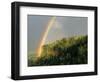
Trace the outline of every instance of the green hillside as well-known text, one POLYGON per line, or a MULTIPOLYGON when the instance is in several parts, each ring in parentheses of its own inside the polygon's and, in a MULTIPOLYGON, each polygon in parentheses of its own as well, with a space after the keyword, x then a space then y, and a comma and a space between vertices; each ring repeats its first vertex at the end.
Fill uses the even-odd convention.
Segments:
POLYGON ((88 43, 87 38, 87 36, 73 36, 75 37, 66 38, 60 39, 62 40, 57 40, 54 42, 49 44, 45 44, 43 47, 43 50, 40 58, 36 58, 35 55, 31 54, 32 55, 28 55, 28 66, 40 66, 55 65, 65 65, 80 64, 87 64, 87 41, 88 43))

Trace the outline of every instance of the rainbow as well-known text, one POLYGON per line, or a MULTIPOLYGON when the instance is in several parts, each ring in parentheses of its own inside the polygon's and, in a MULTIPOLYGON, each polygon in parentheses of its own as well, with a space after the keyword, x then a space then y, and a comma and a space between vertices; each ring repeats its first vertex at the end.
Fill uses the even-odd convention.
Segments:
POLYGON ((37 49, 36 52, 36 56, 39 57, 41 56, 42 51, 42 47, 44 44, 49 31, 53 24, 54 24, 56 17, 52 17, 48 23, 44 32, 41 39, 37 49))

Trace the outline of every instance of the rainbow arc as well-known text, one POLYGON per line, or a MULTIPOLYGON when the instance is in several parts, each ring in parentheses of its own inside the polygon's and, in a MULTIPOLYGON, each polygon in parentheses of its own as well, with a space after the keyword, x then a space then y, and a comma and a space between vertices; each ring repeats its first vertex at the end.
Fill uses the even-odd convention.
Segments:
POLYGON ((37 57, 40 57, 42 52, 42 47, 44 44, 49 31, 53 24, 54 24, 56 17, 52 17, 48 23, 44 32, 41 39, 37 49, 36 52, 37 57))

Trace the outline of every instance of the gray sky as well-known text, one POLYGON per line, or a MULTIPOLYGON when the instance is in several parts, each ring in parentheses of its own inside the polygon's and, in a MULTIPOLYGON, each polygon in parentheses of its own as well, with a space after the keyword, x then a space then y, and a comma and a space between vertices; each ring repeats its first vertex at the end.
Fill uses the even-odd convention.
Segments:
MULTIPOLYGON (((56 16, 55 22, 54 23, 49 31, 47 36, 45 44, 46 43, 54 42, 54 41, 65 37, 65 38, 73 36, 83 35, 87 35, 87 25, 88 27, 87 23, 88 19, 87 17, 76 17, 60 16, 56 16)), ((45 31, 45 29, 48 23, 52 17, 53 16, 49 16, 33 15, 28 15, 28 29, 27 27, 28 31, 28 52, 35 52, 35 51, 40 40, 44 31, 45 31)))

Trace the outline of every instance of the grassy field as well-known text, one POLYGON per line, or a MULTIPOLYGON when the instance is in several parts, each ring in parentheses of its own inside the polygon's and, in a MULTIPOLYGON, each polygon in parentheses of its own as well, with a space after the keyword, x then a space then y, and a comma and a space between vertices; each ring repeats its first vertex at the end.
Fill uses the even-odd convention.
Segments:
POLYGON ((88 40, 86 39, 89 37, 85 36, 73 36, 75 37, 66 38, 60 39, 62 40, 57 40, 54 42, 49 44, 45 44, 43 47, 43 51, 42 52, 41 57, 37 58, 35 54, 28 54, 28 66, 43 66, 58 65, 67 65, 82 64, 86 64, 88 63, 87 52, 88 54, 87 47, 88 47, 87 44, 88 40))

